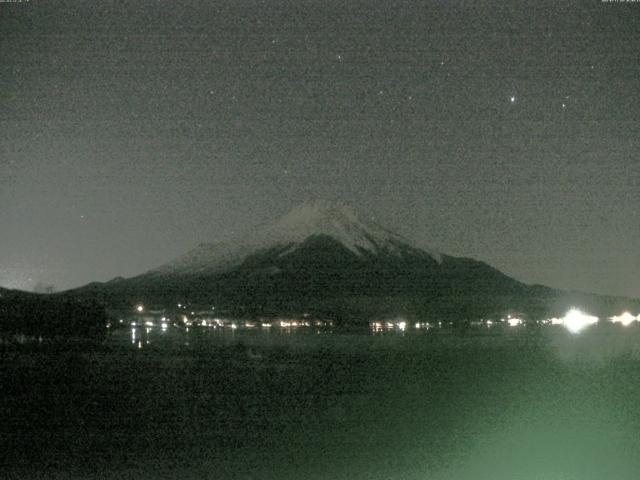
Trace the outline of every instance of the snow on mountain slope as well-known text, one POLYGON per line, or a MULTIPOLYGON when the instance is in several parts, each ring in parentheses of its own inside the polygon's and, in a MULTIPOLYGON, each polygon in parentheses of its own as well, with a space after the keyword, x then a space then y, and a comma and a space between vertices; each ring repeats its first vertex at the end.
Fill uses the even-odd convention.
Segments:
POLYGON ((359 257, 365 250, 373 255, 383 253, 401 256, 407 249, 418 250, 426 253, 440 263, 441 255, 434 251, 426 251, 414 245, 408 240, 362 217, 352 208, 343 204, 319 200, 300 205, 273 223, 260 227, 244 235, 236 241, 214 244, 203 244, 179 258, 149 273, 154 274, 193 274, 223 271, 237 266, 249 255, 279 247, 286 249, 281 255, 294 251, 297 247, 310 237, 320 235, 331 237, 359 257))

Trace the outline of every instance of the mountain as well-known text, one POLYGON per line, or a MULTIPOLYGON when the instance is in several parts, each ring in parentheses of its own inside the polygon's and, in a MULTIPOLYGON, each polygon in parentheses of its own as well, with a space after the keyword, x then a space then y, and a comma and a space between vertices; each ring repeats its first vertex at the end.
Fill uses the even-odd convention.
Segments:
POLYGON ((451 256, 420 246, 364 217, 345 204, 321 201, 303 203, 275 222, 261 226, 232 241, 214 244, 203 244, 170 262, 136 277, 92 284, 69 293, 99 300, 111 307, 130 308, 139 301, 164 307, 187 302, 196 305, 214 305, 234 315, 267 316, 307 312, 319 316, 330 316, 348 320, 401 314, 421 318, 458 319, 497 316, 515 313, 539 317, 558 314, 573 301, 604 309, 621 300, 558 291, 547 287, 526 285, 477 260, 451 256))
POLYGON ((420 249, 404 238, 359 215, 356 211, 347 205, 324 201, 315 201, 302 204, 275 222, 246 233, 232 242, 213 244, 203 244, 179 258, 150 272, 149 275, 161 275, 215 274, 239 267, 249 257, 276 251, 279 258, 285 257, 308 245, 309 240, 321 237, 331 241, 340 246, 343 254, 356 258, 383 256, 393 256, 400 258, 413 254, 440 262, 442 257, 436 251, 420 249))

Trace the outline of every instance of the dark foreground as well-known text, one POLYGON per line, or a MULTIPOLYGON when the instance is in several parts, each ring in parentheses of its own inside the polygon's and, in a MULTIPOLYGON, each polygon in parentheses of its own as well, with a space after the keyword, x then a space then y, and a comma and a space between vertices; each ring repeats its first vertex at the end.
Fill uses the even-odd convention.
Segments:
POLYGON ((350 334, 296 335, 234 335, 212 338, 168 332, 140 348, 126 336, 114 338, 91 351, 81 348, 1 347, 0 468, 3 478, 110 479, 438 479, 636 479, 640 470, 640 354, 640 327, 616 328, 611 326, 573 336, 555 327, 544 330, 515 329, 498 332, 437 333, 377 336, 350 334))

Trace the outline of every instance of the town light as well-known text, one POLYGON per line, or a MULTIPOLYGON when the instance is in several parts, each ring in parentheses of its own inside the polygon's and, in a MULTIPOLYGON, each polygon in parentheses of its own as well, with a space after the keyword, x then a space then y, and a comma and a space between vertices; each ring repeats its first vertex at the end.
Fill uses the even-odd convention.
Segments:
POLYGON ((578 309, 574 308, 567 313, 563 319, 563 325, 572 333, 577 333, 588 326, 592 325, 598 322, 598 318, 584 313, 578 309))
POLYGON ((620 323, 624 326, 629 326, 632 322, 636 321, 636 317, 632 315, 628 312, 624 312, 624 313, 618 316, 616 316, 610 317, 611 322, 614 323, 620 323))
POLYGON ((523 323, 522 319, 517 318, 509 316, 508 320, 507 321, 509 325, 509 326, 513 327, 521 325, 523 323))

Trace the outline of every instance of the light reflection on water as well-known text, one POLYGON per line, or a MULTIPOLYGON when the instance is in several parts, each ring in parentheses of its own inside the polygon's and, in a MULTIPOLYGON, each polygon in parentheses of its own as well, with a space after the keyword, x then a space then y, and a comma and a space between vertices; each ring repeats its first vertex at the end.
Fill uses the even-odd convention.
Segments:
POLYGON ((417 345, 425 348, 438 347, 470 348, 493 346, 497 347, 519 343, 524 346, 543 345, 552 354, 563 361, 601 363, 622 355, 635 359, 640 359, 640 324, 625 326, 609 323, 589 327, 579 331, 572 331, 560 325, 546 325, 539 327, 521 327, 515 328, 504 325, 487 325, 462 329, 436 323, 421 322, 400 324, 389 322, 374 322, 367 327, 349 329, 336 327, 322 326, 293 327, 289 325, 255 324, 248 327, 238 322, 222 327, 214 325, 206 327, 197 326, 181 327, 165 323, 150 327, 132 326, 127 329, 111 329, 106 344, 119 345, 129 345, 137 349, 153 348, 157 351, 179 348, 204 348, 238 344, 244 344, 265 347, 277 345, 301 348, 316 348, 333 347, 344 344, 346 349, 360 345, 369 345, 374 348, 389 346, 417 345))
MULTIPOLYGON (((589 358, 623 358, 622 366, 631 372, 640 357, 640 326, 607 325, 587 328, 577 335, 558 325, 535 329, 503 327, 479 328, 461 332, 451 328, 417 327, 413 323, 404 330, 395 325, 380 331, 366 328, 355 331, 336 329, 276 327, 258 328, 137 328, 126 331, 144 351, 188 343, 193 346, 244 345, 224 367, 231 371, 225 381, 243 386, 273 382, 275 394, 267 395, 258 388, 240 400, 247 412, 279 412, 268 420, 256 413, 258 424, 269 424, 282 445, 273 448, 281 453, 304 441, 324 452, 320 457, 301 450, 299 462, 271 464, 252 447, 243 451, 249 466, 266 475, 246 478, 297 478, 300 473, 292 464, 310 465, 305 478, 405 478, 409 480, 425 478, 467 480, 479 478, 506 479, 577 478, 581 480, 602 478, 606 470, 614 473, 606 478, 625 478, 639 464, 625 451, 636 432, 618 412, 636 404, 634 397, 626 399, 609 389, 610 382, 618 387, 622 379, 609 380, 608 362, 588 362, 589 358), (315 393, 312 399, 320 405, 315 411, 300 393, 300 383, 321 381, 327 389, 337 385, 342 389, 332 397, 315 393), (382 370, 378 373, 366 363, 346 363, 343 351, 374 353, 369 359, 382 370), (266 347, 301 345, 299 359, 288 352, 283 360, 266 347), (394 363, 387 346, 407 354, 413 361, 394 363), (321 345, 337 356, 307 357, 309 351, 321 345), (334 367, 317 367, 309 358, 321 359, 334 367), (369 457, 357 448, 362 443, 376 453, 369 457), (289 401, 289 413, 283 414, 276 406, 289 401), (341 461, 343 452, 349 451, 349 460, 341 461), (247 383, 232 378, 246 375, 247 383), (546 347, 557 356, 544 355, 546 347), (618 408, 609 407, 609 402, 617 402, 618 408)), ((234 474, 244 463, 230 460, 234 474)), ((633 421, 640 422, 639 409, 633 421)), ((209 467, 218 468, 213 460, 209 467)), ((203 378, 210 378, 210 369, 203 378)))
MULTIPOLYGON (((258 326, 254 324, 243 325, 233 322, 223 328, 215 325, 184 327, 177 327, 165 323, 154 327, 141 327, 137 325, 132 326, 127 330, 122 329, 111 331, 108 342, 120 343, 126 334, 131 344, 136 345, 141 348, 150 344, 158 344, 158 348, 173 346, 179 344, 190 345, 195 341, 204 344, 208 343, 212 345, 254 340, 259 343, 262 339, 281 337, 295 337, 331 335, 335 331, 333 327, 315 327, 311 325, 301 328, 287 324, 277 327, 269 323, 258 326)), ((367 334, 369 330, 363 329, 358 329, 357 334, 367 334)), ((401 329, 397 332, 403 333, 401 329)))
MULTIPOLYGON (((286 337, 301 339, 306 337, 331 335, 372 336, 405 337, 405 335, 422 336, 450 328, 450 324, 423 322, 412 322, 402 319, 391 321, 376 321, 364 326, 339 328, 326 321, 309 321, 283 320, 268 322, 252 322, 230 321, 225 324, 205 321, 191 322, 189 326, 164 322, 151 326, 151 322, 147 322, 143 328, 140 323, 131 322, 127 331, 131 344, 136 344, 139 340, 144 345, 157 342, 161 345, 184 344, 190 344, 196 339, 201 342, 222 343, 237 341, 262 341, 259 339, 286 337)), ((110 338, 117 342, 122 338, 124 329, 110 331, 110 338)))
MULTIPOLYGON (((461 330, 443 325, 406 323, 402 329, 398 319, 371 328, 347 329, 333 327, 265 325, 226 327, 193 325, 189 327, 138 322, 134 327, 110 329, 109 342, 119 346, 72 358, 83 369, 78 377, 92 381, 97 408, 86 411, 87 401, 74 402, 78 382, 53 382, 69 386, 73 394, 66 402, 65 389, 54 390, 56 407, 78 404, 78 410, 69 410, 83 419, 73 432, 88 445, 94 438, 103 440, 85 451, 72 446, 79 458, 100 457, 106 445, 118 454, 100 464, 108 480, 122 477, 122 458, 140 470, 136 478, 372 479, 503 480, 634 478, 640 466, 636 437, 640 420, 640 384, 636 381, 640 357, 640 324, 594 324, 574 335, 559 324, 540 327, 487 325, 461 330), (130 425, 119 420, 126 416, 141 420, 130 425)), ((46 442, 61 438, 59 446, 67 447, 68 437, 49 435, 46 442)), ((56 460, 60 449, 44 445, 56 460)), ((98 478, 90 475, 59 478, 98 478)))

